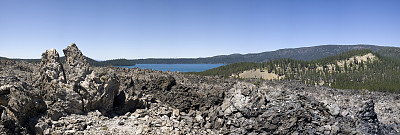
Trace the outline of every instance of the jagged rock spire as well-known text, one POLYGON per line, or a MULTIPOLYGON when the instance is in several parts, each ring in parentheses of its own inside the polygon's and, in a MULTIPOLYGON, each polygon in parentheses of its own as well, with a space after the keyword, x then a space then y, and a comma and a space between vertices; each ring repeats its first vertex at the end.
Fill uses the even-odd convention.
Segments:
POLYGON ((67 65, 71 66, 75 66, 80 65, 86 66, 90 65, 88 64, 86 59, 82 53, 78 48, 75 43, 70 44, 67 48, 63 49, 64 54, 66 57, 66 61, 67 65))
POLYGON ((73 90, 77 93, 82 96, 83 107, 85 111, 100 109, 103 113, 112 111, 114 99, 118 93, 119 85, 117 78, 114 73, 107 70, 91 70, 89 65, 85 57, 79 49, 75 43, 73 43, 63 50, 64 54, 66 58, 66 63, 65 70, 68 77, 68 84, 72 86, 73 90))
POLYGON ((359 118, 367 122, 373 123, 374 122, 378 122, 378 119, 377 114, 374 109, 374 104, 373 100, 368 100, 370 101, 365 102, 363 106, 358 115, 359 118))
POLYGON ((50 102, 46 102, 47 108, 50 108, 46 111, 46 115, 52 119, 52 120, 56 120, 63 116, 67 114, 76 113, 82 113, 83 111, 82 100, 81 96, 77 93, 70 89, 71 85, 70 87, 66 80, 70 78, 66 76, 65 67, 61 64, 58 52, 54 49, 50 49, 43 53, 39 71, 40 79, 36 83, 36 87, 42 90, 43 96, 44 101, 52 101, 50 102))
POLYGON ((53 48, 54 49, 46 50, 47 51, 42 54, 42 60, 40 64, 40 78, 39 82, 44 85, 45 84, 54 80, 55 81, 66 82, 66 78, 63 66, 62 65, 59 58, 59 53, 53 48))
POLYGON ((368 100, 370 101, 365 102, 363 106, 359 112, 358 111, 358 115, 359 119, 361 119, 359 127, 364 134, 384 134, 382 131, 385 129, 380 125, 377 114, 374 109, 375 107, 374 101, 372 100, 368 100))
POLYGON ((68 82, 77 82, 82 81, 89 72, 89 65, 86 59, 82 53, 78 48, 75 43, 73 43, 66 48, 63 51, 66 58, 66 71, 68 75, 68 82))

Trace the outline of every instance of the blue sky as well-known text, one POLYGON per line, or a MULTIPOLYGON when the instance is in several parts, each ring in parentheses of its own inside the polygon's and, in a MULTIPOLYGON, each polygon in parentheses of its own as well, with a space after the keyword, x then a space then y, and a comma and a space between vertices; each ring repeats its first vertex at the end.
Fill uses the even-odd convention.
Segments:
POLYGON ((281 49, 330 44, 370 44, 400 47, 400 0, 273 0, 126 0, 0 0, 0 56, 12 58, 40 58, 42 53, 47 49, 56 48, 61 55, 64 47, 75 42, 85 55, 100 60, 120 58, 136 59, 141 58, 183 58, 206 57, 223 54, 242 53, 254 53, 281 49))

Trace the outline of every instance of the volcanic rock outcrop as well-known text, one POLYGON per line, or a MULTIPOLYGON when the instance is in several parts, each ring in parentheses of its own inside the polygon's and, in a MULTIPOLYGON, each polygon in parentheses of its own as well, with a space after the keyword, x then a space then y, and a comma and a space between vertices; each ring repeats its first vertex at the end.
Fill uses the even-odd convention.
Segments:
POLYGON ((81 51, 80 51, 76 45, 74 43, 70 45, 65 49, 63 50, 64 54, 66 57, 66 73, 68 76, 68 83, 78 83, 84 80, 86 76, 86 75, 90 73, 89 69, 89 65, 81 51))
POLYGON ((106 69, 96 70, 91 70, 89 65, 86 60, 86 59, 82 53, 75 44, 71 44, 65 49, 63 51, 66 57, 66 70, 68 77, 68 84, 71 85, 73 90, 81 96, 82 100, 82 105, 83 111, 87 112, 98 109, 102 111, 103 113, 107 113, 113 110, 113 103, 114 99, 118 93, 119 83, 118 79, 112 71, 106 69))
POLYGON ((31 124, 35 124, 29 119, 33 118, 42 113, 46 110, 46 106, 41 96, 39 90, 29 85, 24 82, 22 82, 14 76, 9 76, 7 77, 0 77, 0 112, 1 110, 0 132, 5 133, 15 133, 13 132, 19 133, 26 134, 28 130, 27 128, 31 124))
POLYGON ((98 70, 94 71, 90 69, 89 65, 82 53, 75 44, 73 44, 64 49, 64 51, 66 58, 66 63, 64 67, 59 60, 59 56, 55 49, 47 50, 42 56, 42 61, 40 64, 40 80, 37 82, 38 86, 44 90, 44 98, 47 104, 48 108, 47 114, 52 120, 56 120, 62 116, 65 116, 69 114, 82 114, 82 113, 94 110, 101 110, 101 112, 106 113, 113 111, 113 102, 118 92, 119 83, 117 78, 114 73, 106 69, 98 70))
POLYGON ((229 78, 213 77, 204 77, 176 72, 164 72, 135 68, 131 69, 116 67, 91 67, 82 53, 74 43, 63 50, 66 61, 60 61, 58 52, 54 49, 48 50, 42 54, 42 62, 38 64, 0 59, 0 134, 294 134, 400 134, 400 94, 389 93, 332 89, 327 87, 303 85, 297 82, 250 80, 237 80, 229 78), (262 81, 258 85, 254 85, 254 81, 262 81))
POLYGON ((42 54, 42 60, 40 64, 39 75, 39 79, 36 83, 36 87, 42 90, 43 97, 49 109, 48 109, 46 114, 53 120, 56 120, 62 116, 65 116, 72 113, 83 113, 82 98, 79 94, 75 92, 72 88, 67 82, 67 78, 62 64, 59 58, 59 54, 55 49, 51 49, 42 54))
POLYGON ((53 48, 54 49, 46 50, 46 52, 42 54, 42 60, 40 64, 40 76, 39 80, 37 84, 37 87, 44 89, 49 84, 61 82, 64 83, 66 82, 66 78, 65 74, 64 69, 59 59, 59 55, 57 51, 53 48))

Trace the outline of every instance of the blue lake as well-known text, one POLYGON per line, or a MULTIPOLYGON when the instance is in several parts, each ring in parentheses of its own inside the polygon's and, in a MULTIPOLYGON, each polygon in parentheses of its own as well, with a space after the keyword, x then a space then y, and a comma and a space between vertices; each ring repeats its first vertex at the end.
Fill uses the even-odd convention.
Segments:
POLYGON ((214 68, 224 65, 225 64, 137 64, 134 66, 119 66, 122 67, 129 68, 133 68, 137 67, 143 69, 148 69, 165 71, 169 71, 176 72, 174 71, 187 72, 199 72, 214 68))

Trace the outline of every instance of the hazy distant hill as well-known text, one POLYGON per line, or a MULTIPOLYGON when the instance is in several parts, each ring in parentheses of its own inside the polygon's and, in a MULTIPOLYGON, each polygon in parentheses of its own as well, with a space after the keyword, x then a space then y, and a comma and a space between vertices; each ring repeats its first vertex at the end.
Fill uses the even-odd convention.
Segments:
MULTIPOLYGON (((130 60, 124 59, 118 59, 102 61, 97 61, 88 57, 85 56, 85 57, 90 65, 97 66, 132 66, 136 64, 130 60)), ((15 60, 22 60, 30 62, 37 63, 41 62, 41 59, 12 59, 15 60)), ((64 62, 65 61, 65 57, 63 56, 64 57, 60 57, 60 61, 64 62)), ((7 59, 9 58, 1 57, 0 58, 1 59, 7 59)))
MULTIPOLYGON (((132 61, 137 64, 188 64, 192 63, 215 64, 220 63, 227 64, 241 62, 264 62, 277 59, 284 58, 289 58, 297 60, 314 60, 322 58, 339 54, 347 51, 359 49, 367 49, 371 50, 375 52, 383 48, 388 48, 387 50, 382 52, 378 52, 379 54, 384 52, 388 52, 393 53, 393 52, 388 51, 395 47, 389 47, 370 45, 323 45, 319 46, 307 47, 298 48, 282 49, 274 51, 262 52, 263 53, 241 54, 221 55, 217 56, 204 58, 194 58, 172 59, 153 59, 155 58, 147 59, 136 59, 132 61)), ((395 57, 400 57, 399 55, 392 55, 395 57)))
MULTIPOLYGON (((106 66, 110 65, 115 66, 131 66, 137 64, 228 64, 242 62, 265 62, 278 59, 284 58, 288 58, 296 60, 315 60, 339 54, 351 50, 368 49, 381 55, 384 56, 400 60, 400 48, 395 47, 391 47, 371 45, 320 45, 322 46, 304 47, 298 48, 280 49, 275 51, 271 51, 258 53, 242 54, 220 55, 211 57, 203 58, 159 58, 139 59, 135 59, 131 60, 121 59, 102 61, 97 61, 87 57, 89 64, 97 66, 106 66)), ((20 60, 25 60, 29 62, 40 62, 40 59, 17 59, 20 60)), ((61 60, 64 61, 64 57, 61 57, 61 60)))

